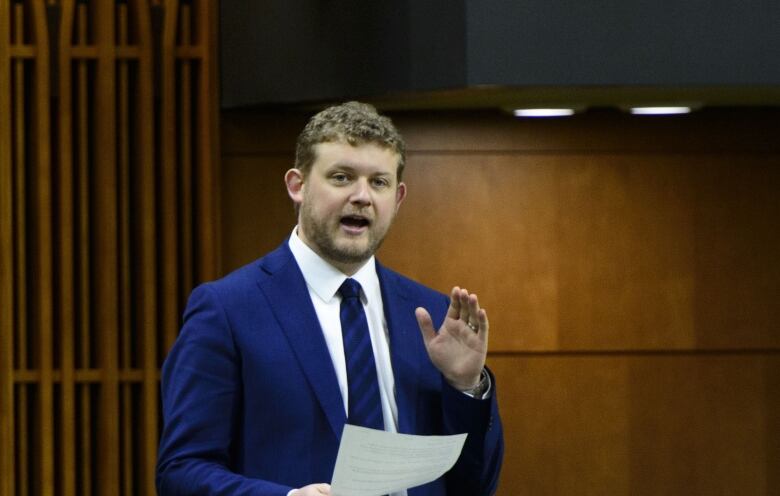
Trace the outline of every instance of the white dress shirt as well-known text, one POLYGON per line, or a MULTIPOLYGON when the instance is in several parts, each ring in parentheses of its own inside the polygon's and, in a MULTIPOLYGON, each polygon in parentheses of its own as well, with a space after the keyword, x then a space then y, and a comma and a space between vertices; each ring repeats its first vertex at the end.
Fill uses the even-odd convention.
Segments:
MULTIPOLYGON (((340 317, 340 308, 341 298, 337 291, 347 276, 324 260, 298 237, 296 226, 289 239, 289 247, 302 272, 327 345, 337 378, 343 401, 345 413, 348 412, 348 386, 340 317)), ((389 336, 376 266, 375 258, 373 256, 351 277, 359 282, 362 288, 361 300, 366 314, 377 371, 385 431, 397 432, 398 413, 394 392, 394 380, 389 347, 389 336)), ((407 496, 407 491, 400 491, 390 496, 407 496)))

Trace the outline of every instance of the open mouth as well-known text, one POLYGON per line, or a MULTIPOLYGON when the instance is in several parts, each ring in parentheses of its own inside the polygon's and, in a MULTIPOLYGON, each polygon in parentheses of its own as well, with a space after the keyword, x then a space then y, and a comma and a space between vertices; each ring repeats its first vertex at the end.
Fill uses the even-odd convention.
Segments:
POLYGON ((350 231, 361 231, 370 225, 370 221, 364 217, 357 215, 348 215, 341 217, 340 222, 343 227, 350 231))

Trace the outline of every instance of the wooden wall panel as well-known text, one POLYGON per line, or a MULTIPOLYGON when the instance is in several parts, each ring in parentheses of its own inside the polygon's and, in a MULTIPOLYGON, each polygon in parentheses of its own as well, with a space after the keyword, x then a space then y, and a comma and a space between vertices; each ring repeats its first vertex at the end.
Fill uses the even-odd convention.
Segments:
POLYGON ((710 348, 733 347, 736 340, 745 348, 780 347, 780 304, 780 266, 777 255, 780 250, 780 215, 780 157, 776 153, 770 160, 748 155, 732 157, 731 163, 714 156, 702 162, 702 173, 699 177, 696 217, 698 250, 696 299, 697 339, 702 345, 710 348))
POLYGON ((778 489, 774 475, 780 466, 774 448, 768 450, 767 439, 777 439, 777 421, 770 416, 777 411, 779 391, 767 383, 780 372, 777 355, 756 353, 731 356, 727 354, 648 354, 491 356, 489 361, 498 379, 501 413, 505 421, 507 449, 500 494, 588 495, 613 494, 647 495, 666 494, 775 494, 778 489))
MULTIPOLYGON (((506 114, 493 111, 430 112, 422 117, 419 113, 399 113, 394 120, 405 136, 408 149, 425 153, 442 152, 506 151, 541 154, 586 151, 590 153, 617 152, 655 153, 661 150, 667 152, 711 154, 722 151, 777 152, 776 123, 777 109, 770 108, 756 108, 708 109, 683 116, 653 117, 631 117, 616 111, 596 110, 567 119, 516 119, 506 114)), ((237 118, 245 125, 269 119, 269 115, 253 117, 249 114, 237 118)), ((254 149, 263 145, 253 144, 254 149)))
POLYGON ((753 353, 728 355, 718 353, 698 356, 673 356, 645 357, 633 361, 630 373, 632 430, 630 438, 632 494, 657 494, 687 487, 693 494, 774 494, 778 488, 766 485, 769 473, 780 468, 778 460, 769 457, 765 438, 778 438, 770 417, 778 402, 778 390, 767 387, 769 376, 777 374, 780 363, 776 354, 753 353))
POLYGON ((13 331, 17 317, 15 313, 14 262, 13 250, 14 244, 14 172, 12 148, 13 137, 11 119, 12 86, 11 69, 11 41, 10 22, 11 13, 6 0, 1 0, 0 5, 0 40, 8 40, 8 42, 0 42, 0 112, 4 117, 0 119, 0 310, 0 380, 0 475, 0 494, 9 495, 15 493, 14 477, 10 476, 14 471, 13 456, 15 448, 15 429, 13 408, 14 402, 14 384, 13 380, 14 360, 14 340, 13 331))
POLYGON ((766 429, 761 434, 764 443, 766 456, 766 485, 768 494, 780 492, 780 399, 780 393, 780 367, 778 358, 775 354, 771 359, 766 361, 764 376, 765 377, 764 388, 768 400, 766 411, 766 429))
POLYGON ((689 159, 684 156, 601 155, 597 158, 572 156, 573 167, 563 167, 558 195, 562 202, 556 236, 561 240, 559 283, 560 310, 561 349, 671 349, 696 347, 694 332, 693 295, 695 284, 695 228, 693 218, 696 173, 685 165, 689 159))
POLYGON ((581 494, 630 494, 629 447, 631 420, 628 416, 630 397, 629 364, 622 357, 583 356, 566 357, 554 356, 519 356, 490 356, 489 365, 496 375, 500 410, 504 422, 506 447, 505 466, 501 480, 501 494, 543 494, 548 495, 581 494))
MULTIPOLYGON (((777 192, 780 188, 780 119, 776 110, 708 110, 687 117, 644 119, 600 111, 566 120, 520 121, 489 112, 407 113, 394 116, 410 146, 405 177, 410 193, 379 256, 384 263, 445 292, 456 283, 478 292, 492 319, 490 363, 498 377, 498 392, 506 429, 507 457, 499 494, 776 494, 780 464, 780 321, 777 302, 780 298, 780 207, 777 192)), ((223 270, 227 272, 266 253, 290 233, 294 219, 281 177, 293 161, 294 141, 306 118, 302 115, 242 112, 222 113, 222 196, 223 270)))
MULTIPOLYGON (((776 260, 780 242, 776 227, 780 206, 776 192, 780 182, 780 154, 751 154, 742 152, 694 155, 675 153, 523 154, 506 152, 434 153, 411 151, 405 178, 410 192, 395 225, 379 254, 390 267, 403 267, 408 274, 446 293, 454 283, 479 291, 484 305, 493 311, 492 350, 540 350, 748 348, 780 348, 780 309, 775 303, 780 297, 780 265, 776 260), (451 239, 463 239, 453 250, 451 239), (409 251, 411 243, 425 248, 409 251)), ((225 257, 226 268, 251 260, 289 232, 290 226, 289 204, 280 178, 292 160, 287 154, 225 156, 225 181, 236 188, 225 201, 225 257), (259 212, 256 222, 245 223, 241 212, 259 212), (261 184, 269 185, 266 194, 256 193, 261 184)))
POLYGON ((231 260, 230 265, 226 264, 226 270, 237 268, 237 264, 248 263, 261 255, 275 249, 290 233, 295 223, 295 213, 286 191, 283 179, 285 173, 291 166, 289 158, 283 155, 279 156, 270 155, 264 157, 262 166, 258 167, 256 158, 240 156, 223 156, 223 162, 229 162, 229 166, 223 168, 222 181, 230 187, 222 199, 222 225, 224 230, 231 233, 231 237, 224 245, 223 250, 228 250, 230 254, 224 254, 224 260, 231 260), (261 184, 269 187, 260 187, 261 184))
POLYGON ((218 136, 215 44, 217 3, 197 1, 157 1, 85 2, 74 0, 0 0, 0 242, 0 349, 0 496, 121 494, 155 494, 154 477, 159 430, 159 366, 177 329, 185 295, 198 282, 218 271, 214 210, 219 182, 216 167, 218 136), (158 250, 160 238, 173 239, 170 249, 158 250), (174 288, 166 286, 167 277, 177 281, 174 288))
POLYGON ((391 267, 404 266, 408 275, 446 293, 456 284, 478 293, 482 305, 491 313, 491 349, 557 349, 560 336, 559 309, 560 236, 555 227, 560 207, 557 192, 561 159, 552 156, 521 161, 511 155, 426 155, 410 154, 405 176, 409 191, 392 232, 381 249, 380 259, 391 267), (409 250, 410 242, 421 249, 409 250), (442 254, 431 258, 432 253, 442 254), (496 261, 485 265, 486 260, 496 261))

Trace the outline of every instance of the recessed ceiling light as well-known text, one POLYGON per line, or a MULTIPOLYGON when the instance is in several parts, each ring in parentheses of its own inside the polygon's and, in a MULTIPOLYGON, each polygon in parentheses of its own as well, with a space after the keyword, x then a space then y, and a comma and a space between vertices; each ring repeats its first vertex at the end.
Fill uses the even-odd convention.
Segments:
POLYGON ((652 107, 648 106, 649 107, 634 107, 630 108, 630 113, 636 115, 665 115, 686 114, 691 112, 691 107, 685 106, 656 106, 652 107))
POLYGON ((527 108, 525 109, 514 109, 513 114, 518 117, 555 117, 570 116, 574 114, 575 110, 571 108, 527 108))

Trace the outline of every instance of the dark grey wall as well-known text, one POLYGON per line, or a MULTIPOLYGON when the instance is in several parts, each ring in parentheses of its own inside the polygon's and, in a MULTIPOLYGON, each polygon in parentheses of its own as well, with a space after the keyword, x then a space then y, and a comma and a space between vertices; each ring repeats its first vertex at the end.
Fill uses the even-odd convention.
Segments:
POLYGON ((258 103, 279 103, 338 98, 344 95, 368 95, 385 91, 386 87, 405 86, 408 79, 408 31, 405 9, 393 9, 390 3, 353 0, 307 1, 265 1, 223 0, 220 5, 222 104, 227 107, 258 103))
POLYGON ((384 2, 373 0, 267 0, 263 1, 221 0, 221 82, 223 107, 310 102, 378 96, 483 85, 518 86, 677 86, 780 85, 780 0, 482 0, 407 0, 384 2))
POLYGON ((780 0, 468 0, 468 84, 536 85, 695 85, 780 84, 780 0))

